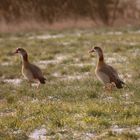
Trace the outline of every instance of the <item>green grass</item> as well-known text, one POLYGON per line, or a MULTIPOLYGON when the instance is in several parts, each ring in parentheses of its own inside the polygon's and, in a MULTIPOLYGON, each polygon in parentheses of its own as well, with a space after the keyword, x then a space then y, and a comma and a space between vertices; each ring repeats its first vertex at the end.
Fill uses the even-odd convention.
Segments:
POLYGON ((42 124, 47 129, 46 139, 86 139, 86 133, 94 134, 94 138, 110 140, 125 139, 136 139, 140 137, 140 132, 130 131, 140 126, 140 101, 139 103, 140 96, 140 71, 139 73, 140 65, 140 34, 135 32, 138 30, 132 29, 110 29, 90 30, 86 30, 77 30, 69 31, 69 30, 58 32, 47 32, 47 34, 56 35, 62 34, 62 37, 45 39, 29 39, 33 35, 37 36, 45 34, 45 32, 39 33, 4 34, 0 34, 0 78, 0 139, 6 139, 10 140, 17 139, 28 139, 29 134, 33 131, 42 127, 42 124), (88 52, 93 45, 100 45, 103 49, 105 53, 105 59, 119 71, 126 83, 125 89, 115 89, 111 92, 104 91, 102 85, 96 78, 94 72, 96 61, 96 55, 90 56, 88 52), (19 56, 13 56, 10 52, 14 52, 17 47, 23 47, 28 51, 30 60, 41 67, 44 74, 47 79, 47 83, 38 89, 34 87, 30 88, 27 82, 23 80, 19 85, 4 82, 5 79, 23 78, 21 74, 21 61, 19 56), (113 132, 112 127, 116 125, 120 128, 127 128, 127 131, 120 133, 113 132), (114 32, 118 31, 123 33, 117 35, 108 33, 113 31, 114 32), (51 63, 45 64, 40 64, 40 61, 46 61, 51 63), (8 66, 3 63, 9 63, 8 66), (81 33, 80 37, 77 33, 81 33))

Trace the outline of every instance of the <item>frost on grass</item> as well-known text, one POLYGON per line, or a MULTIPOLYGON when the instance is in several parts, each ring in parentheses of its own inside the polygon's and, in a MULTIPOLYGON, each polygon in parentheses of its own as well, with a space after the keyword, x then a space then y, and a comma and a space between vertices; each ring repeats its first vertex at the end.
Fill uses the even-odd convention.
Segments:
POLYGON ((121 134, 124 130, 124 128, 120 128, 116 125, 114 125, 111 129, 112 132, 114 133, 121 134))
POLYGON ((82 140, 91 140, 95 138, 96 134, 93 132, 94 133, 88 132, 82 132, 84 133, 80 132, 76 132, 73 134, 73 138, 77 140, 81 139, 82 140))
POLYGON ((112 56, 111 58, 110 54, 106 54, 108 55, 105 57, 105 60, 106 62, 111 64, 116 62, 117 63, 128 63, 127 58, 127 57, 119 55, 118 53, 113 53, 111 54, 112 56))
POLYGON ((59 55, 57 56, 52 60, 42 60, 38 62, 37 61, 37 66, 38 64, 41 68, 45 68, 50 64, 58 64, 62 62, 62 61, 67 59, 68 56, 66 55, 67 56, 63 55, 59 55))
POLYGON ((89 72, 85 72, 85 73, 77 75, 67 75, 61 78, 63 80, 78 80, 86 78, 89 74, 89 72))
POLYGON ((27 39, 39 39, 44 40, 48 39, 61 38, 65 36, 62 34, 53 35, 47 34, 42 35, 31 36, 27 39))
POLYGON ((134 57, 139 57, 140 55, 140 48, 138 48, 136 49, 130 50, 131 55, 134 57))
POLYGON ((18 78, 14 79, 4 79, 3 82, 6 83, 11 84, 17 86, 21 84, 22 80, 23 79, 19 79, 18 78))
POLYGON ((4 117, 3 116, 5 117, 8 116, 15 116, 16 113, 14 112, 1 112, 0 115, 0 117, 4 117))
POLYGON ((2 61, 1 66, 10 66, 14 63, 10 62, 3 62, 2 61))
MULTIPOLYGON (((19 85, 22 80, 14 79, 3 79, 6 77, 1 77, 6 84, 0 85, 3 86, 10 87, 9 89, 3 90, 4 88, 1 89, 2 97, 5 101, 2 105, 2 111, 0 115, 5 120, 1 123, 4 127, 3 131, 6 135, 9 130, 9 126, 13 125, 13 119, 6 119, 9 118, 15 118, 17 122, 22 123, 17 123, 17 131, 12 131, 11 135, 19 133, 23 134, 22 129, 23 124, 21 118, 26 119, 27 126, 25 123, 24 131, 28 133, 29 139, 35 140, 52 139, 65 139, 88 140, 107 137, 109 139, 110 135, 110 131, 116 135, 113 136, 118 138, 120 134, 124 134, 128 132, 140 135, 140 128, 136 121, 130 123, 130 127, 125 126, 125 124, 121 126, 113 126, 114 122, 118 121, 117 125, 122 123, 122 112, 117 111, 120 107, 116 105, 119 103, 125 107, 131 106, 134 111, 130 117, 130 119, 139 113, 138 106, 138 98, 131 98, 138 94, 138 90, 133 87, 139 88, 137 82, 139 82, 139 73, 135 74, 140 67, 134 63, 140 55, 139 43, 140 43, 138 36, 133 33, 133 36, 127 35, 127 32, 116 31, 106 33, 105 31, 96 33, 93 31, 85 31, 79 32, 67 32, 64 34, 59 32, 56 34, 45 34, 21 37, 14 38, 18 41, 10 41, 9 44, 14 47, 19 43, 22 47, 26 46, 31 47, 35 43, 40 46, 43 43, 48 44, 48 48, 50 53, 48 59, 39 61, 36 64, 42 68, 49 69, 49 76, 47 75, 50 80, 46 85, 41 87, 36 94, 32 96, 34 90, 23 90, 29 87, 25 86, 21 88, 17 87, 19 92, 10 93, 15 91, 16 87, 6 86, 7 83, 13 85, 19 85), (96 82, 89 80, 89 84, 88 84, 83 86, 89 88, 89 92, 79 93, 87 95, 82 97, 82 99, 86 98, 85 102, 81 101, 81 95, 77 93, 76 106, 73 108, 71 100, 74 97, 72 92, 69 97, 63 95, 64 101, 59 93, 61 92, 65 94, 65 86, 72 87, 71 84, 73 85, 77 79, 79 84, 77 88, 82 87, 84 82, 86 82, 90 76, 90 68, 96 69, 95 68, 97 57, 90 58, 87 53, 92 44, 95 45, 99 44, 109 46, 105 53, 105 58, 106 62, 116 68, 123 75, 119 75, 128 86, 130 81, 131 86, 122 90, 114 90, 112 94, 107 94, 103 92, 98 98, 93 98, 89 97, 91 91, 93 88, 93 92, 97 93, 102 91, 101 86, 96 82), (40 126, 31 132, 28 129, 27 125, 32 128, 36 127, 35 123, 37 115, 35 110, 44 109, 40 112, 42 117, 37 121, 43 122, 46 117, 46 113, 41 112, 47 112, 47 116, 52 115, 53 108, 58 102, 67 106, 60 108, 58 107, 54 108, 57 115, 61 117, 61 112, 64 113, 64 128, 59 128, 54 125, 56 121, 45 119, 45 124, 47 124, 54 127, 54 129, 40 126), (106 123, 104 124, 104 120, 108 119, 108 115, 98 116, 90 116, 88 124, 85 120, 87 118, 87 111, 90 107, 91 101, 96 103, 108 105, 109 106, 114 104, 113 113, 109 109, 107 113, 113 120, 109 122, 112 127, 106 129, 106 123), (49 42, 52 41, 56 41, 57 45, 62 47, 62 53, 52 53, 54 49, 49 42), (23 113, 23 117, 17 114, 17 107, 20 107, 24 109, 23 113), (24 118, 24 114, 28 114, 29 108, 32 113, 28 118, 24 118), (10 98, 15 100, 16 95, 18 100, 15 102, 10 102, 10 98), (117 120, 113 115, 119 112, 117 120), (97 121, 98 125, 93 123, 95 118, 97 121), (59 87, 55 93, 55 87, 59 87), (66 69, 61 70, 62 67, 66 67, 66 69), (67 49, 67 47, 72 47, 72 49, 67 49), (83 108, 79 109, 80 104, 83 108), (102 124, 98 123, 101 119, 102 124), (88 51, 83 53, 84 49, 88 51), (62 86, 63 80, 66 80, 62 86), (11 109, 7 111, 7 107, 11 109), (96 129, 99 130, 96 134, 96 129), (71 81, 73 82, 67 82, 67 80, 71 81), (18 95, 21 90, 20 96, 18 95), (29 45, 25 44, 29 42, 29 45), (114 50, 114 53, 110 52, 114 50), (67 115, 69 116, 67 120, 67 115), (90 121, 92 121, 90 126, 90 121), (27 40, 27 42, 23 40, 27 40)), ((12 57, 3 57, 0 65, 6 66, 13 65, 9 63, 12 57)), ((3 49, 5 53, 9 48, 8 42, 3 41, 3 49)), ((7 75, 11 69, 6 69, 9 67, 4 67, 1 71, 1 76, 5 71, 7 75)), ((44 52, 41 58, 46 58, 44 52)), ((98 111, 104 112, 103 107, 98 111)), ((39 49, 37 50, 40 52, 43 50, 39 49)), ((18 67, 14 68, 18 70, 18 67)))
POLYGON ((41 128, 39 129, 35 129, 29 136, 30 140, 46 140, 46 134, 47 132, 45 128, 41 128))
POLYGON ((75 74, 73 75, 61 75, 60 73, 56 72, 51 75, 53 76, 60 79, 61 80, 65 80, 63 81, 67 80, 65 81, 70 80, 78 80, 83 79, 88 77, 90 73, 88 72, 75 74))
POLYGON ((48 100, 55 101, 60 101, 59 96, 48 96, 48 100))
POLYGON ((113 32, 109 31, 111 32, 102 33, 104 36, 104 34, 107 35, 122 35, 124 33, 120 31, 111 31, 113 32))
POLYGON ((130 133, 140 134, 140 127, 130 128, 122 128, 117 125, 114 125, 111 129, 112 132, 116 134, 120 134, 129 132, 130 133))
MULTIPOLYGON (((90 66, 91 64, 92 63, 73 63, 75 64, 70 64, 68 65, 80 67, 90 66)), ((95 66, 95 63, 92 64, 93 65, 95 66)))
POLYGON ((102 99, 108 102, 114 102, 113 97, 109 96, 106 97, 102 99))

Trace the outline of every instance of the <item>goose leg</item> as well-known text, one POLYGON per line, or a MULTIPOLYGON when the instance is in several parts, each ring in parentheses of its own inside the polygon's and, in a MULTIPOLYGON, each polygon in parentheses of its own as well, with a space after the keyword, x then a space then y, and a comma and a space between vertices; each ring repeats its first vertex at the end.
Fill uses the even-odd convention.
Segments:
POLYGON ((38 84, 37 86, 37 90, 39 88, 40 84, 38 84))
POLYGON ((107 83, 104 88, 104 89, 108 91, 112 91, 114 87, 115 89, 116 86, 114 82, 110 82, 112 83, 107 83))
POLYGON ((37 90, 40 86, 40 82, 38 82, 37 86, 37 90))
POLYGON ((29 80, 28 82, 30 87, 32 87, 31 81, 29 80))

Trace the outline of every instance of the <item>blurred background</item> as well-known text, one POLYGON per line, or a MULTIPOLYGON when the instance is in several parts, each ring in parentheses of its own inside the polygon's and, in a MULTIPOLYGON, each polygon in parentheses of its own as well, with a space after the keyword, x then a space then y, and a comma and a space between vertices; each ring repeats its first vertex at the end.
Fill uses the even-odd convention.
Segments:
POLYGON ((55 29, 59 29, 77 27, 82 28, 87 27, 114 26, 139 25, 140 19, 140 0, 1 0, 0 3, 0 30, 1 32, 12 31, 30 30, 51 29, 51 28, 55 29))

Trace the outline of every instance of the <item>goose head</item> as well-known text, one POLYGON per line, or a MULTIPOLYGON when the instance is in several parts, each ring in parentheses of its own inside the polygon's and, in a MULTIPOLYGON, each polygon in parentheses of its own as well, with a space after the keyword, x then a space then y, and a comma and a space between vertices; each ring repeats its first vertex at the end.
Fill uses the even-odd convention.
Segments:
POLYGON ((22 48, 17 48, 15 52, 15 54, 20 54, 23 59, 23 60, 28 61, 28 56, 26 50, 25 50, 22 48))
POLYGON ((88 52, 91 53, 95 52, 98 56, 100 61, 103 61, 104 60, 103 53, 102 49, 101 48, 96 46, 97 47, 95 47, 88 52))
POLYGON ((27 54, 26 50, 25 50, 22 48, 17 48, 15 52, 16 53, 17 53, 23 56, 27 54))

